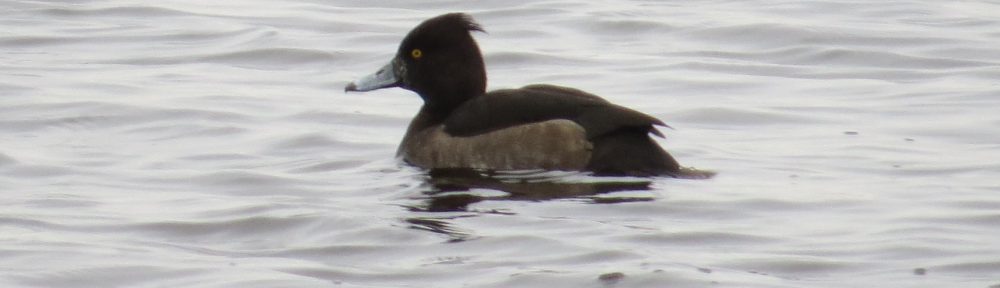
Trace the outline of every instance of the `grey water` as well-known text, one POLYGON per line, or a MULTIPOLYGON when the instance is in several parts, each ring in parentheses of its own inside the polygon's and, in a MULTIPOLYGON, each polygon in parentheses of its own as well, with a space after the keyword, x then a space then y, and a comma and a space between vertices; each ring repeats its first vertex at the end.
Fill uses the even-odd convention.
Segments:
POLYGON ((1000 3, 992 1, 444 1, 9 1, 0 2, 0 257, 0 287, 977 287, 1000 287, 1000 51, 1000 3), (396 147, 421 102, 418 96, 401 89, 345 94, 342 87, 388 61, 406 32, 421 21, 446 12, 469 12, 489 32, 474 34, 485 54, 491 89, 546 83, 576 87, 659 118, 673 127, 659 142, 685 165, 717 172, 712 179, 600 178, 569 172, 478 174, 446 177, 402 164, 394 156, 396 147))

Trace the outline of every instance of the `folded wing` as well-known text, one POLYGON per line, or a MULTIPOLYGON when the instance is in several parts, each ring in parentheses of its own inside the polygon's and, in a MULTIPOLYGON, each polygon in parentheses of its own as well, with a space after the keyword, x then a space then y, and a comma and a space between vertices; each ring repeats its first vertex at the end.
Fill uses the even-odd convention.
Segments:
POLYGON ((451 135, 462 137, 473 136, 515 126, 551 120, 562 119, 573 121, 584 128, 588 139, 593 139, 609 133, 621 130, 641 131, 663 137, 653 125, 666 126, 663 122, 649 115, 628 108, 613 104, 595 95, 575 89, 558 86, 541 84, 525 86, 519 89, 506 89, 493 91, 470 100, 457 108, 445 121, 445 132, 451 135))

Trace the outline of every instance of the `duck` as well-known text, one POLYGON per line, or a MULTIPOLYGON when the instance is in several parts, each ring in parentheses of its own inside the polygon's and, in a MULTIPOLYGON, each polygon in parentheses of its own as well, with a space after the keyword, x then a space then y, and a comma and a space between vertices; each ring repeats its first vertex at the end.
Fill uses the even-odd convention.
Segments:
POLYGON ((484 59, 472 32, 486 32, 470 15, 462 13, 449 13, 425 20, 414 28, 404 37, 392 59, 374 73, 349 83, 344 92, 364 92, 388 88, 400 88, 412 91, 422 98, 423 104, 409 125, 397 151, 397 157, 411 165, 426 169, 471 169, 497 171, 516 170, 553 170, 589 172, 598 176, 682 176, 685 169, 651 137, 665 137, 656 127, 669 127, 657 118, 610 102, 596 95, 573 88, 547 84, 533 84, 518 88, 486 91, 487 77, 484 59))

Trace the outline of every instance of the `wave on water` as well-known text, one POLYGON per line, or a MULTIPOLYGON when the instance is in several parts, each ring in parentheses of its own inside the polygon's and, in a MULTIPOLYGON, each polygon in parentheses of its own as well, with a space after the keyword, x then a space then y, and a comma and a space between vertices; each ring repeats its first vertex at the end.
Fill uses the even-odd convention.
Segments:
POLYGON ((997 287, 999 276, 997 166, 1000 57, 999 6, 990 2, 722 1, 700 2, 616 1, 455 1, 409 2, 281 1, 124 3, 109 1, 12 1, 0 4, 0 159, 0 287, 196 286, 201 287, 431 286, 436 287, 845 287, 997 287), (396 149, 422 99, 403 89, 344 94, 345 84, 386 64, 409 29, 424 19, 455 10, 468 12, 489 32, 473 34, 486 57, 491 89, 546 83, 575 87, 659 118, 672 127, 659 142, 684 165, 717 172, 711 179, 602 177, 573 172, 424 171, 396 160, 396 149))

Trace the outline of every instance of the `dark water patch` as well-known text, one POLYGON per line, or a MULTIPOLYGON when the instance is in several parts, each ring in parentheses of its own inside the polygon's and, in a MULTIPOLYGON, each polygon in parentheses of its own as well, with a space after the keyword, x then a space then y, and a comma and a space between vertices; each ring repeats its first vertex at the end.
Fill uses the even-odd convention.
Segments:
POLYGON ((634 19, 598 20, 589 19, 583 22, 577 27, 589 32, 586 33, 596 33, 605 37, 610 37, 614 38, 623 37, 641 37, 642 34, 663 34, 673 32, 676 28, 664 22, 647 20, 634 19))
POLYGON ((780 125, 800 125, 803 123, 811 123, 815 124, 827 122, 822 119, 797 115, 785 112, 775 112, 771 111, 748 109, 739 109, 724 107, 717 107, 713 108, 703 108, 691 109, 677 113, 671 117, 677 121, 692 123, 719 125, 728 127, 743 126, 780 125))
POLYGON ((372 146, 367 143, 358 143, 336 140, 323 133, 306 133, 308 134, 297 135, 278 140, 273 140, 268 149, 269 153, 277 153, 281 154, 296 153, 300 153, 312 151, 322 152, 333 148, 342 149, 348 148, 353 149, 360 149, 372 146))
POLYGON ((693 231, 691 232, 660 232, 653 234, 645 234, 621 237, 629 241, 633 241, 641 243, 644 245, 665 245, 676 246, 680 245, 704 247, 717 247, 722 246, 729 247, 733 246, 771 244, 780 243, 781 239, 765 236, 731 232, 703 231, 693 231))
MULTIPOLYGON (((688 70, 727 74, 742 75, 775 77, 792 78, 810 78, 819 77, 811 75, 823 75, 816 70, 786 65, 750 63, 742 62, 744 63, 727 61, 723 62, 708 60, 709 61, 702 60, 700 61, 687 61, 669 65, 669 70, 688 70)), ((729 83, 740 83, 733 80, 721 80, 695 79, 692 81, 685 81, 678 85, 685 85, 694 86, 693 88, 701 88, 710 85, 700 85, 705 82, 712 83, 718 82, 729 83)), ((749 84, 741 83, 744 86, 749 84)), ((691 90, 700 91, 698 89, 691 90)))
POLYGON ((281 176, 254 170, 225 170, 187 177, 171 177, 159 178, 155 181, 160 181, 174 185, 195 186, 232 194, 248 196, 257 195, 273 195, 310 194, 304 186, 312 183, 293 177, 281 176))
POLYGON ((0 167, 20 163, 16 159, 4 153, 0 152, 0 167))
POLYGON ((754 211, 783 211, 787 212, 798 211, 807 211, 824 208, 832 208, 845 209, 858 206, 863 206, 862 203, 849 200, 816 200, 808 201, 798 200, 800 201, 768 198, 759 198, 747 197, 749 198, 731 199, 735 201, 734 205, 738 205, 754 211))
POLYGON ((970 260, 963 262, 948 264, 933 267, 929 268, 934 271, 938 271, 952 273, 986 276, 991 275, 995 276, 1000 274, 1000 261, 986 261, 970 260))
POLYGON ((924 17, 904 17, 897 20, 901 23, 913 24, 921 26, 945 28, 954 28, 958 27, 971 28, 976 28, 980 27, 985 28, 998 26, 998 22, 992 19, 954 18, 944 18, 940 17, 936 18, 924 17))
MULTIPOLYGON (((46 233, 79 233, 79 235, 91 235, 109 233, 117 234, 156 235, 162 241, 179 241, 190 244, 184 241, 198 239, 204 243, 234 241, 238 239, 252 239, 257 236, 272 233, 291 234, 297 231, 303 231, 316 226, 316 218, 305 217, 253 216, 245 216, 221 220, 217 219, 199 219, 195 221, 156 221, 125 223, 127 222, 101 221, 105 223, 73 223, 73 221, 46 221, 30 219, 0 217, 0 223, 46 233)), ((96 206, 88 204, 84 206, 73 204, 73 208, 83 208, 96 206)), ((56 206, 44 206, 51 209, 56 206)))
POLYGON ((236 66, 277 69, 290 69, 289 65, 302 65, 306 64, 321 65, 325 65, 337 59, 332 53, 320 50, 293 48, 264 48, 251 50, 225 53, 214 55, 199 57, 199 62, 207 62, 227 64, 236 66))
POLYGON ((33 231, 44 230, 49 230, 62 227, 62 225, 55 224, 48 221, 33 219, 22 217, 0 216, 0 221, 4 226, 8 226, 17 227, 33 231))
POLYGON ((35 207, 45 209, 62 209, 66 208, 73 209, 97 207, 103 204, 99 201, 71 195, 67 195, 50 195, 44 198, 34 199, 28 200, 24 202, 26 206, 35 207))
MULTIPOLYGON (((185 95, 177 95, 171 100, 179 106, 189 108, 171 108, 175 111, 191 111, 197 114, 196 110, 218 115, 218 120, 225 120, 235 124, 250 124, 271 123, 267 117, 276 111, 276 106, 287 107, 281 97, 295 97, 295 95, 281 93, 277 95, 269 95, 262 97, 255 97, 244 94, 231 94, 223 95, 213 94, 189 96, 185 95)), ((196 79, 172 79, 180 82, 197 81, 203 81, 196 79)), ((230 84, 245 85, 241 81, 230 84)), ((194 118, 200 120, 216 120, 199 118, 194 118)))
POLYGON ((521 29, 509 29, 505 30, 492 32, 490 34, 491 37, 495 37, 499 39, 508 38, 513 38, 525 40, 530 39, 542 40, 546 39, 550 39, 555 36, 554 33, 548 32, 543 30, 521 29))
POLYGON ((305 165, 288 170, 289 173, 319 173, 350 169, 355 168, 367 163, 369 162, 365 160, 329 160, 305 165))
MULTIPOLYGON (((720 50, 710 50, 684 51, 664 53, 663 55, 675 58, 704 58, 713 59, 736 60, 758 62, 769 62, 774 59, 780 59, 794 55, 798 55, 810 52, 821 48, 810 46, 799 45, 791 47, 781 47, 773 49, 754 50, 744 51, 720 50)), ((781 68, 777 66, 775 68, 781 68)))
POLYGON ((551 258, 541 255, 537 256, 544 259, 538 259, 536 263, 554 265, 577 265, 587 263, 600 263, 617 262, 636 259, 642 259, 639 254, 616 250, 603 250, 599 249, 591 252, 572 253, 551 258))
MULTIPOLYGON (((273 32, 264 31, 257 29, 236 29, 217 31, 148 31, 141 28, 124 28, 119 25, 110 27, 72 26, 62 29, 59 34, 49 35, 32 35, 0 36, 0 47, 6 47, 20 49, 27 49, 51 46, 60 46, 69 45, 73 48, 118 44, 122 46, 139 45, 153 46, 160 50, 173 52, 175 48, 204 46, 209 45, 213 47, 219 44, 236 42, 247 45, 274 37, 273 32)), ((130 64, 141 61, 126 56, 145 54, 133 49, 124 49, 114 60, 101 62, 116 64, 130 64)), ((157 58, 139 58, 142 59, 166 59, 161 56, 157 58)))
POLYGON ((582 58, 535 52, 522 51, 524 52, 487 52, 485 56, 485 61, 493 67, 518 66, 540 67, 545 65, 562 66, 576 66, 588 64, 594 64, 595 60, 582 58))
POLYGON ((212 30, 204 31, 173 31, 162 33, 151 33, 135 32, 127 34, 112 34, 110 33, 121 32, 119 27, 113 28, 94 28, 80 29, 80 31, 68 30, 68 32, 83 33, 89 33, 103 35, 103 37, 95 39, 90 37, 90 40, 112 40, 118 42, 154 42, 166 46, 179 47, 231 42, 250 43, 264 39, 273 38, 273 32, 254 28, 248 29, 247 28, 216 31, 212 30))
MULTIPOLYGON (((313 123, 326 125, 343 124, 348 124, 365 123, 366 127, 370 127, 375 126, 379 127, 383 126, 388 127, 403 127, 410 118, 400 115, 397 117, 382 115, 376 115, 361 113, 352 113, 317 110, 310 110, 283 117, 284 120, 301 123, 313 123)), ((344 87, 337 87, 342 89, 344 87)))
POLYGON ((41 165, 22 164, 18 165, 14 165, 0 166, 5 168, 3 173, 5 177, 29 179, 49 178, 70 176, 86 174, 91 174, 69 167, 46 165, 41 165))
POLYGON ((96 8, 95 9, 81 8, 69 8, 71 7, 41 9, 35 13, 61 17, 79 17, 84 18, 113 16, 132 17, 165 17, 176 16, 195 15, 192 13, 174 9, 151 6, 122 6, 120 7, 96 8))
POLYGON ((293 217, 263 216, 250 216, 224 220, 208 219, 200 219, 196 221, 171 221, 130 224, 118 226, 107 226, 106 229, 115 230, 123 232, 130 231, 144 235, 154 234, 167 239, 200 239, 200 241, 215 241, 229 239, 251 239, 260 235, 292 235, 297 231, 307 230, 318 220, 314 217, 301 216, 293 217))
POLYGON ((145 65, 165 65, 211 63, 231 65, 250 69, 271 70, 290 70, 301 69, 305 66, 327 66, 344 59, 348 59, 350 55, 345 55, 341 52, 334 53, 321 50, 294 48, 261 48, 248 50, 210 54, 191 54, 172 56, 134 57, 118 60, 105 61, 114 64, 145 65))
MULTIPOLYGON (((103 287, 152 285, 181 278, 203 272, 198 269, 167 267, 152 265, 117 264, 112 266, 65 269, 21 276, 16 276, 17 281, 23 285, 42 287, 103 287)), ((95 266, 99 264, 92 264, 86 266, 95 266)))
POLYGON ((996 66, 998 63, 979 61, 975 61, 933 57, 905 55, 905 54, 881 50, 869 50, 847 49, 827 48, 796 55, 791 55, 777 63, 797 65, 845 66, 854 68, 865 67, 900 69, 947 69, 977 67, 996 66))
MULTIPOLYGON (((998 103, 996 96, 997 91, 987 89, 982 91, 963 91, 951 93, 944 93, 940 92, 934 93, 928 93, 935 96, 944 96, 944 101, 939 101, 947 103, 976 104, 988 105, 998 103)), ((995 77, 991 77, 991 79, 998 79, 995 77)), ((1000 74, 996 75, 1000 76, 1000 74)))
MULTIPOLYGON (((948 56, 928 56, 910 55, 897 52, 882 50, 835 48, 827 46, 794 45, 789 47, 781 47, 773 49, 744 51, 704 51, 674 52, 666 54, 667 56, 688 58, 692 57, 714 59, 737 60, 755 63, 766 63, 786 65, 833 66, 848 66, 854 68, 868 67, 898 69, 946 69, 969 68, 998 66, 997 62, 986 60, 981 57, 970 59, 968 54, 957 53, 947 50, 932 54, 948 56)), ((775 66, 760 66, 760 70, 790 69, 789 67, 775 66)), ((995 57, 986 57, 986 59, 1000 59, 995 57)))
POLYGON ((892 224, 892 227, 887 227, 870 232, 871 237, 875 237, 887 239, 898 239, 902 234, 909 238, 920 240, 909 243, 923 245, 938 246, 944 244, 950 244, 951 249, 971 248, 976 246, 963 245, 958 247, 957 243, 972 244, 980 241, 981 239, 970 237, 966 239, 961 237, 961 235, 974 235, 977 230, 972 227, 947 225, 943 225, 938 219, 923 219, 917 220, 905 218, 897 216, 898 217, 890 217, 886 222, 892 224))
POLYGON ((936 55, 946 55, 955 59, 961 59, 969 61, 978 61, 986 63, 995 63, 1000 62, 1000 51, 998 51, 989 47, 958 47, 946 46, 944 47, 930 47, 920 50, 921 54, 936 55))
POLYGON ((928 216, 907 218, 906 222, 925 223, 932 223, 944 225, 961 225, 960 227, 968 228, 977 227, 986 228, 993 227, 996 223, 1000 223, 1000 212, 994 211, 965 211, 957 212, 957 211, 948 215, 928 216))
POLYGON ((272 252, 258 253, 248 256, 292 258, 297 259, 317 261, 342 261, 346 262, 365 261, 369 261, 375 259, 388 258, 394 255, 407 255, 408 250, 415 248, 410 245, 403 245, 395 246, 363 244, 340 243, 327 245, 308 247, 289 247, 276 250, 272 252))
POLYGON ((14 120, 0 121, 4 130, 13 131, 36 131, 46 129, 84 130, 109 127, 114 123, 122 123, 121 118, 101 115, 90 115, 86 116, 79 116, 59 117, 46 119, 14 120))
MULTIPOLYGON (((841 80, 850 79, 887 81, 897 83, 916 83, 954 74, 956 71, 951 71, 928 69, 902 69, 871 67, 865 67, 856 69, 840 68, 835 66, 827 67, 820 65, 794 65, 776 64, 766 65, 739 63, 692 62, 685 62, 672 65, 673 69, 684 69, 717 73, 764 76, 794 79, 810 79, 841 80)), ((967 72, 975 75, 983 72, 967 72)))
MULTIPOLYGON (((1000 168, 1000 164, 944 164, 946 163, 934 164, 921 162, 908 165, 897 164, 897 169, 892 170, 893 174, 898 174, 912 176, 919 176, 923 177, 930 176, 937 177, 981 174, 987 171, 995 171, 1000 168)), ((875 169, 884 173, 885 170, 875 169)))
MULTIPOLYGON (((510 275, 505 279, 491 281, 484 285, 478 285, 482 287, 634 287, 638 288, 675 287, 727 287, 714 282, 689 275, 664 270, 650 271, 605 272, 601 270, 591 271, 561 270, 529 270, 510 275), (601 275, 608 275, 604 280, 601 275)), ((736 287, 757 287, 755 286, 732 286, 736 287)), ((764 285, 760 287, 773 287, 764 285)))
POLYGON ((249 123, 256 118, 246 114, 223 110, 219 110, 196 108, 177 108, 161 109, 149 108, 148 110, 139 112, 136 114, 146 114, 148 119, 158 121, 201 121, 239 123, 249 123))
POLYGON ((983 198, 985 199, 969 200, 954 200, 941 203, 944 206, 962 210, 967 211, 981 211, 985 212, 994 211, 1000 211, 1000 200, 990 199, 983 198))
POLYGON ((423 268, 410 269, 398 268, 368 269, 344 266, 340 267, 326 266, 322 268, 283 268, 279 270, 290 274, 323 280, 336 285, 351 285, 355 283, 365 283, 365 285, 372 285, 385 287, 390 286, 405 285, 402 283, 412 283, 415 281, 430 283, 435 283, 435 285, 447 285, 454 280, 452 272, 445 269, 423 268), (452 281, 444 281, 445 278, 452 281))
POLYGON ((153 141, 178 140, 193 138, 211 138, 225 136, 232 136, 247 133, 248 129, 237 127, 220 126, 222 127, 199 125, 170 125, 159 126, 135 128, 126 132, 129 134, 152 134, 157 136, 148 140, 153 141))
POLYGON ((698 28, 680 32, 685 38, 713 42, 738 43, 751 43, 757 45, 762 45, 776 47, 785 47, 792 45, 821 41, 825 37, 820 37, 822 32, 806 27, 797 27, 772 23, 756 23, 750 24, 703 28, 698 28), (759 41, 759 39, 768 39, 768 41, 759 41))
POLYGON ((0 47, 15 48, 36 48, 41 46, 58 45, 73 43, 77 43, 86 40, 82 38, 61 36, 0 36, 0 47))
POLYGON ((200 120, 229 122, 247 119, 243 115, 231 112, 194 109, 158 109, 127 105, 111 104, 100 102, 68 102, 66 103, 19 105, 0 108, 0 113, 6 113, 7 119, 0 118, 0 129, 11 131, 38 131, 47 129, 70 130, 102 130, 125 126, 134 126, 165 121, 181 121, 200 120))
MULTIPOLYGON (((36 91, 38 88, 29 86, 17 84, 5 83, 0 82, 0 92, 10 97, 29 94, 29 92, 36 91)), ((5 75, 10 75, 9 73, 5 75)), ((10 81, 9 79, 5 81, 10 81)))
POLYGON ((269 214, 276 214, 283 209, 288 209, 301 208, 299 207, 289 207, 292 205, 286 204, 278 204, 274 203, 262 204, 234 204, 230 206, 216 207, 210 210, 202 211, 192 214, 199 219, 232 219, 256 217, 268 217, 269 214))
MULTIPOLYGON (((903 260, 916 261, 928 259, 930 257, 947 257, 968 252, 967 249, 959 247, 945 247, 933 245, 921 245, 893 243, 880 242, 864 243, 867 248, 859 247, 853 254, 859 256, 872 256, 880 259, 893 260, 903 260)), ((920 233, 911 233, 915 231, 910 231, 896 235, 915 235, 920 233)))
POLYGON ((725 264, 720 264, 720 266, 725 266, 731 269, 741 269, 753 273, 760 273, 788 279, 800 279, 806 277, 814 277, 831 275, 854 271, 854 272, 865 271, 872 264, 861 262, 855 262, 826 258, 802 256, 785 256, 778 255, 765 259, 750 259, 731 261, 725 264))
POLYGON ((213 167, 223 167, 236 168, 228 166, 243 163, 253 163, 262 159, 259 155, 255 155, 240 153, 211 152, 203 154, 184 155, 170 160, 170 163, 151 163, 143 168, 150 169, 168 169, 179 164, 174 163, 190 163, 188 164, 199 163, 211 165, 213 167))
POLYGON ((745 46, 751 46, 767 48, 778 48, 805 45, 821 46, 825 47, 847 45, 874 47, 886 47, 890 43, 896 46, 935 46, 944 43, 962 42, 966 40, 937 37, 928 37, 920 35, 888 36, 875 36, 867 35, 870 31, 836 29, 828 27, 787 25, 779 23, 754 23, 725 26, 689 29, 680 32, 685 39, 713 42, 719 42, 745 46))
POLYGON ((768 213, 744 208, 740 200, 717 201, 689 200, 665 199, 660 201, 639 203, 631 203, 624 205, 611 205, 603 210, 610 215, 630 215, 634 217, 652 217, 656 219, 671 219, 671 221, 741 221, 763 217, 768 213))
MULTIPOLYGON (((494 9, 488 9, 476 12, 474 15, 477 19, 482 19, 482 23, 502 23, 500 22, 495 22, 512 18, 535 18, 566 13, 566 10, 561 8, 553 8, 539 7, 538 2, 530 2, 525 5, 503 5, 494 9)), ((488 31, 494 30, 487 27, 488 31)), ((502 29, 498 27, 497 29, 502 29)))

